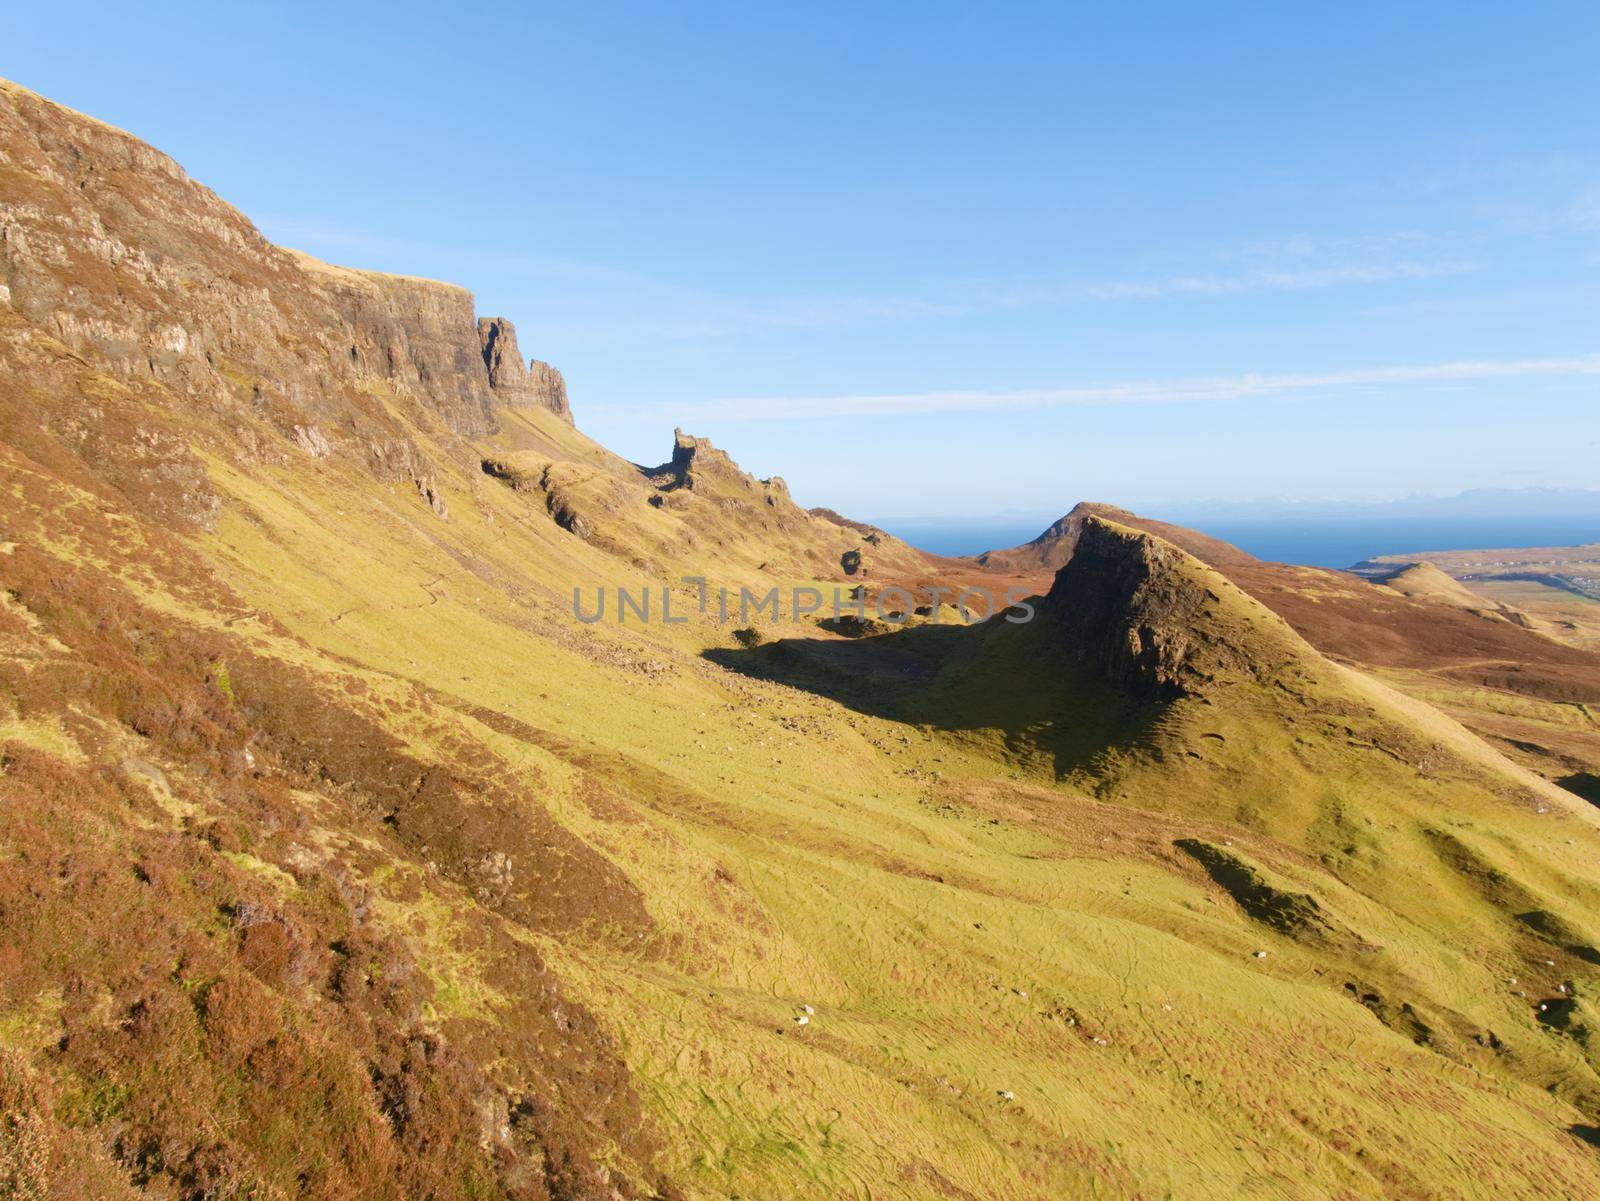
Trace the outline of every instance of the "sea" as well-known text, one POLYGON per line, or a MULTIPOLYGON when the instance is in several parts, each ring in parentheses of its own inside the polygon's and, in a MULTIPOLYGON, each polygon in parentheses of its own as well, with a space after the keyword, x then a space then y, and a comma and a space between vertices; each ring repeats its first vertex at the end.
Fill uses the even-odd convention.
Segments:
MULTIPOLYGON (((1162 517, 1227 541, 1264 560, 1330 568, 1348 568, 1372 557, 1452 550, 1583 545, 1600 541, 1600 516, 1562 516, 1542 517, 1337 517, 1186 520, 1181 517, 1162 517)), ((923 550, 942 555, 970 555, 1019 545, 1041 534, 1053 518, 1035 522, 954 523, 884 522, 882 527, 923 550)))

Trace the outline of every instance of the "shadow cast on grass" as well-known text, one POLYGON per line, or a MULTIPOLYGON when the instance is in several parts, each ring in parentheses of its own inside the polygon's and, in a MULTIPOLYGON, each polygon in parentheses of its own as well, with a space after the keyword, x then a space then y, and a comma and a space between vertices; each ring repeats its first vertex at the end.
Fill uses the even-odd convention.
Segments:
POLYGON ((1066 648, 1062 630, 1046 611, 1028 623, 1010 623, 998 617, 971 625, 922 624, 859 638, 791 637, 744 649, 715 648, 702 652, 706 659, 746 676, 785 684, 829 699, 858 712, 953 735, 964 741, 989 744, 1015 760, 1029 761, 1045 755, 1057 776, 1088 765, 1106 748, 1138 743, 1161 715, 1161 707, 1133 705, 1075 659, 1066 648))
POLYGON ((1556 781, 1561 787, 1593 805, 1600 806, 1600 776, 1588 773, 1577 773, 1562 778, 1556 781))

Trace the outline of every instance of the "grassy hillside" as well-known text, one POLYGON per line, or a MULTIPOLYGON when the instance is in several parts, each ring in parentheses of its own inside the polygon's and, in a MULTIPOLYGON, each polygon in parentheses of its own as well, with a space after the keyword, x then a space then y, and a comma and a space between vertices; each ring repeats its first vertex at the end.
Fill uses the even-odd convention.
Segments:
POLYGON ((1228 580, 1160 537, 1092 519, 1033 623, 933 624, 852 640, 803 621, 743 641, 677 577, 750 584, 856 583, 842 553, 922 571, 914 553, 793 505, 695 440, 660 469, 633 469, 546 411, 504 407, 473 378, 449 300, 429 289, 390 324, 353 319, 143 147, 16 92, 6 93, 7 199, 27 199, 30 238, 94 258, 82 204, 127 240, 160 230, 168 258, 132 314, 113 298, 133 268, 114 255, 76 306, 105 318, 45 324, 52 258, 3 260, 12 298, 0 317, 0 915, 0 1191, 27 1197, 1292 1197, 1597 1197, 1600 838, 1593 814, 1429 707, 1322 655, 1228 580), (673 588, 682 624, 573 620, 572 590, 673 588), (84 159, 119 165, 134 213, 71 174, 84 159), (249 254, 235 272, 284 300, 232 316, 228 257, 249 254), (186 336, 170 360, 118 349, 148 343, 164 304, 186 336), (221 304, 181 309, 182 277, 223 292, 221 304))

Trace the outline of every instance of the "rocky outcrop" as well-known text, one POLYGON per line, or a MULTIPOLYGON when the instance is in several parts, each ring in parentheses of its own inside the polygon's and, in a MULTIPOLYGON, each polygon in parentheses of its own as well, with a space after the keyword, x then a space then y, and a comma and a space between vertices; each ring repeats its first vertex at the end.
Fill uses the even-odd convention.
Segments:
POLYGON ((482 355, 491 388, 509 403, 516 403, 515 398, 527 388, 527 369, 521 358, 516 339, 515 328, 508 319, 501 317, 480 317, 477 323, 482 355))
POLYGON ((558 370, 537 359, 525 364, 518 347, 515 328, 506 317, 479 318, 477 325, 482 356, 491 389, 497 402, 512 406, 536 406, 552 412, 570 424, 572 420, 564 379, 558 370))
POLYGON ((830 580, 842 572, 856 578, 891 579, 891 571, 906 579, 924 576, 930 563, 925 555, 879 529, 799 506, 781 477, 760 478, 742 469, 729 454, 705 438, 694 436, 675 429, 671 458, 659 466, 637 468, 654 489, 646 501, 657 510, 678 519, 703 544, 730 549, 740 545, 751 549, 751 564, 760 572, 830 580))
POLYGON ((686 434, 680 429, 675 429, 673 449, 668 462, 645 472, 658 487, 673 489, 679 488, 693 490, 696 486, 696 470, 703 472, 708 468, 715 473, 723 473, 729 468, 737 470, 727 454, 712 445, 709 439, 702 439, 686 434))
POLYGON ((1125 693, 1142 702, 1163 702, 1205 694, 1214 688, 1245 679, 1265 681, 1281 677, 1287 668, 1316 659, 1316 653, 1276 616, 1184 550, 1150 534, 1091 516, 1078 531, 1075 553, 1058 574, 1044 601, 1072 651, 1125 693))
POLYGON ((533 403, 554 413, 570 424, 572 420, 565 381, 561 372, 546 362, 535 359, 529 363, 529 378, 533 403))
POLYGON ((783 518, 804 520, 810 516, 790 499, 787 485, 781 477, 760 479, 742 470, 725 451, 714 446, 709 439, 695 437, 675 428, 673 454, 666 464, 646 471, 647 476, 659 487, 671 490, 684 489, 700 492, 721 492, 730 498, 745 499, 745 495, 781 512, 783 518))

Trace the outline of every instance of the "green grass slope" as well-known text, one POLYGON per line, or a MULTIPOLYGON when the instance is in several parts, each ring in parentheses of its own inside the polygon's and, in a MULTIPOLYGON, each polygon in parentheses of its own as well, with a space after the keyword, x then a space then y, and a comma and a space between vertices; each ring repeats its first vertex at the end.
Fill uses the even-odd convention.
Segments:
MULTIPOLYGON (((451 341, 456 302, 430 290, 375 326, 280 283, 293 265, 125 137, 7 92, 7 188, 30 203, 28 233, 100 265, 71 304, 106 316, 45 325, 32 306, 54 286, 49 262, 4 261, 12 297, 0 320, 0 1135, 0 1190, 27 1197, 1032 1198, 1594 1197, 1600 1101, 1593 1043, 1600 839, 1588 809, 1515 768, 1432 709, 1325 659, 1214 571, 1155 536, 1092 520, 1033 623, 920 627, 860 640, 789 625, 751 649, 676 576, 768 584, 822 576, 824 537, 716 458, 688 490, 629 470, 550 414, 496 409, 451 341), (674 587, 682 624, 573 620, 572 591, 674 587), (126 239, 158 222, 167 259, 157 271, 82 236, 83 203, 126 239), (187 349, 125 356, 112 327, 150 347, 187 288, 221 295, 179 315, 187 349), (130 209, 71 174, 83 160, 114 165, 130 209), (285 295, 263 309, 229 280, 285 295)), ((861 531, 807 514, 847 548, 861 531)))

